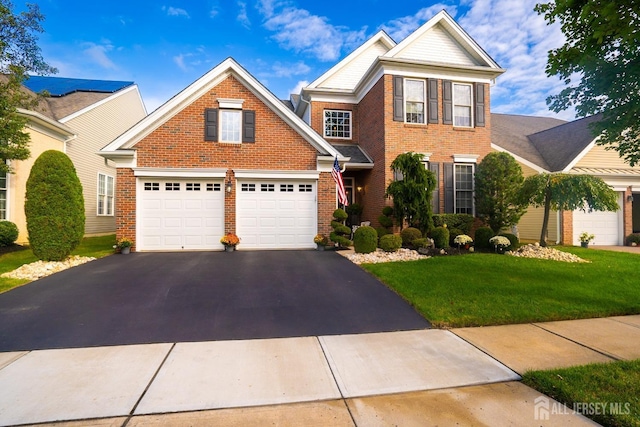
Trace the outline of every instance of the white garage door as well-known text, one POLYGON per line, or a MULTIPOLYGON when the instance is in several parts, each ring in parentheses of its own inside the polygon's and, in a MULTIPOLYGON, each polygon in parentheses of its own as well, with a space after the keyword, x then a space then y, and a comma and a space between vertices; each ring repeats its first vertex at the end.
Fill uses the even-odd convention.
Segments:
POLYGON ((579 235, 585 231, 595 236, 594 240, 590 242, 590 245, 621 245, 623 241, 622 200, 622 193, 620 193, 618 203, 620 208, 617 212, 597 211, 590 212, 574 211, 573 220, 573 245, 580 245, 579 235))
POLYGON ((145 178, 140 180, 138 210, 139 241, 137 246, 139 250, 206 250, 223 248, 219 241, 224 232, 224 196, 222 180, 183 179, 177 178, 145 178))
POLYGON ((236 217, 237 233, 241 240, 240 248, 254 249, 265 248, 287 249, 316 247, 313 239, 317 231, 316 181, 266 180, 238 180, 236 217))

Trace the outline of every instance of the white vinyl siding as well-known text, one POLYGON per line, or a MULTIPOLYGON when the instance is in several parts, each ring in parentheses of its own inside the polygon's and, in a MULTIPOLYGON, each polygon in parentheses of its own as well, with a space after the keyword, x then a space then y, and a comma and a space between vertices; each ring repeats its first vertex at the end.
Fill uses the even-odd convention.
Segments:
POLYGON ((115 177, 103 174, 98 174, 98 190, 97 211, 97 215, 102 216, 114 216, 114 178, 115 177))
POLYGON ((337 72, 328 78, 317 87, 321 88, 325 88, 349 90, 354 90, 365 74, 376 60, 381 56, 387 53, 388 49, 382 42, 375 43, 343 67, 337 72))
POLYGON ((445 30, 441 24, 438 24, 426 32, 418 39, 396 54, 394 58, 434 62, 456 64, 468 66, 472 66, 481 65, 481 63, 473 58, 447 30, 445 30), (446 57, 446 61, 442 60, 446 57))
POLYGON ((405 121, 408 123, 425 123, 426 101, 426 87, 424 80, 405 79, 404 84, 405 114, 405 121))

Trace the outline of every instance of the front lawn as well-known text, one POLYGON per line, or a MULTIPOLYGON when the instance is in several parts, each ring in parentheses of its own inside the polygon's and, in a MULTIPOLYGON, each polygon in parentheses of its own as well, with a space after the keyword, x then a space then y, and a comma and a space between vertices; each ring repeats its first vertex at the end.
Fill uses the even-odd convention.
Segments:
MULTIPOLYGON (((73 251, 72 255, 100 258, 108 255, 114 253, 113 245, 115 242, 115 235, 109 235, 105 236, 93 237, 84 238, 80 245, 73 251)), ((3 253, 0 256, 0 274, 7 272, 12 271, 25 264, 29 264, 38 260, 27 246, 22 249, 3 253)), ((12 279, 0 277, 0 293, 7 291, 13 288, 29 282, 28 280, 12 279)))
POLYGON ((545 394, 566 405, 570 411, 578 412, 605 426, 640 426, 640 360, 595 364, 554 370, 526 372, 523 376, 523 383, 545 394))
POLYGON ((362 264, 363 268, 375 275, 406 299, 426 318, 438 327, 461 327, 536 322, 635 314, 640 313, 640 281, 638 275, 640 255, 574 247, 561 247, 562 250, 573 253, 592 263, 570 263, 546 260, 514 257, 489 253, 477 253, 460 256, 441 256, 419 261, 376 264, 362 264))

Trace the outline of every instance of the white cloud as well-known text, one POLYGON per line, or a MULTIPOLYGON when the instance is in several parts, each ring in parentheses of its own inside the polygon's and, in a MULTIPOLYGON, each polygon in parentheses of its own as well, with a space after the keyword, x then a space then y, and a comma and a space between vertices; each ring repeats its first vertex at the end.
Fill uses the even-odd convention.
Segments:
POLYGON ((239 8, 239 12, 236 19, 240 23, 246 28, 250 28, 251 24, 247 13, 247 9, 246 2, 242 1, 238 1, 237 4, 239 8))
POLYGON ((90 61, 97 64, 103 68, 115 70, 117 67, 113 61, 107 56, 107 53, 113 50, 113 46, 107 41, 103 41, 102 44, 98 44, 90 42, 83 44, 84 48, 83 51, 86 56, 90 59, 90 61))
POLYGON ((288 78, 297 75, 304 75, 310 72, 311 68, 301 61, 293 64, 288 63, 284 64, 279 62, 275 62, 272 67, 275 77, 283 77, 288 78))
POLYGON ((190 16, 186 10, 181 8, 177 8, 172 6, 162 6, 162 10, 167 13, 168 16, 180 16, 188 18, 190 18, 190 16))
POLYGON ((562 45, 565 39, 558 24, 548 26, 543 16, 539 16, 533 9, 538 0, 474 0, 468 3, 469 10, 457 21, 470 35, 506 72, 497 79, 497 83, 492 89, 492 111, 497 112, 519 114, 529 114, 560 117, 571 120, 574 116, 573 110, 558 115, 549 110, 546 104, 546 98, 550 95, 558 93, 565 86, 555 77, 547 77, 545 73, 548 51, 562 45))
POLYGON ((180 54, 178 55, 177 55, 172 58, 174 63, 183 71, 185 72, 190 71, 188 67, 185 63, 185 58, 189 57, 192 55, 190 54, 180 54))
POLYGON ((379 27, 389 34, 389 36, 397 42, 401 41, 423 24, 442 10, 446 10, 454 18, 457 12, 457 7, 448 5, 442 3, 438 3, 420 10, 416 14, 395 19, 392 20, 387 23, 379 27))
POLYGON ((301 80, 303 81, 299 81, 293 89, 289 90, 289 93, 294 94, 300 94, 300 93, 302 89, 310 84, 310 82, 306 80, 301 80))
POLYGON ((282 48, 300 53, 305 53, 313 56, 322 61, 334 61, 338 59, 344 50, 350 50, 356 47, 366 39, 366 28, 356 31, 352 31, 345 28, 332 25, 328 22, 328 18, 311 14, 308 10, 287 6, 287 3, 268 0, 264 0, 258 5, 258 9, 265 19, 264 26, 267 30, 274 32, 273 39, 277 41, 282 48))

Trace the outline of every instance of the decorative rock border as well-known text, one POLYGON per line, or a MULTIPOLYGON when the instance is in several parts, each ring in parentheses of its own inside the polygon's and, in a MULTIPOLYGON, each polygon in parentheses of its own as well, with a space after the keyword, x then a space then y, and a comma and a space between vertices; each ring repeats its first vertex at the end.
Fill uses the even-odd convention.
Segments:
POLYGON ((97 259, 93 257, 72 256, 61 262, 47 261, 38 261, 28 264, 23 265, 15 270, 2 274, 1 277, 30 280, 35 280, 84 263, 97 259))

